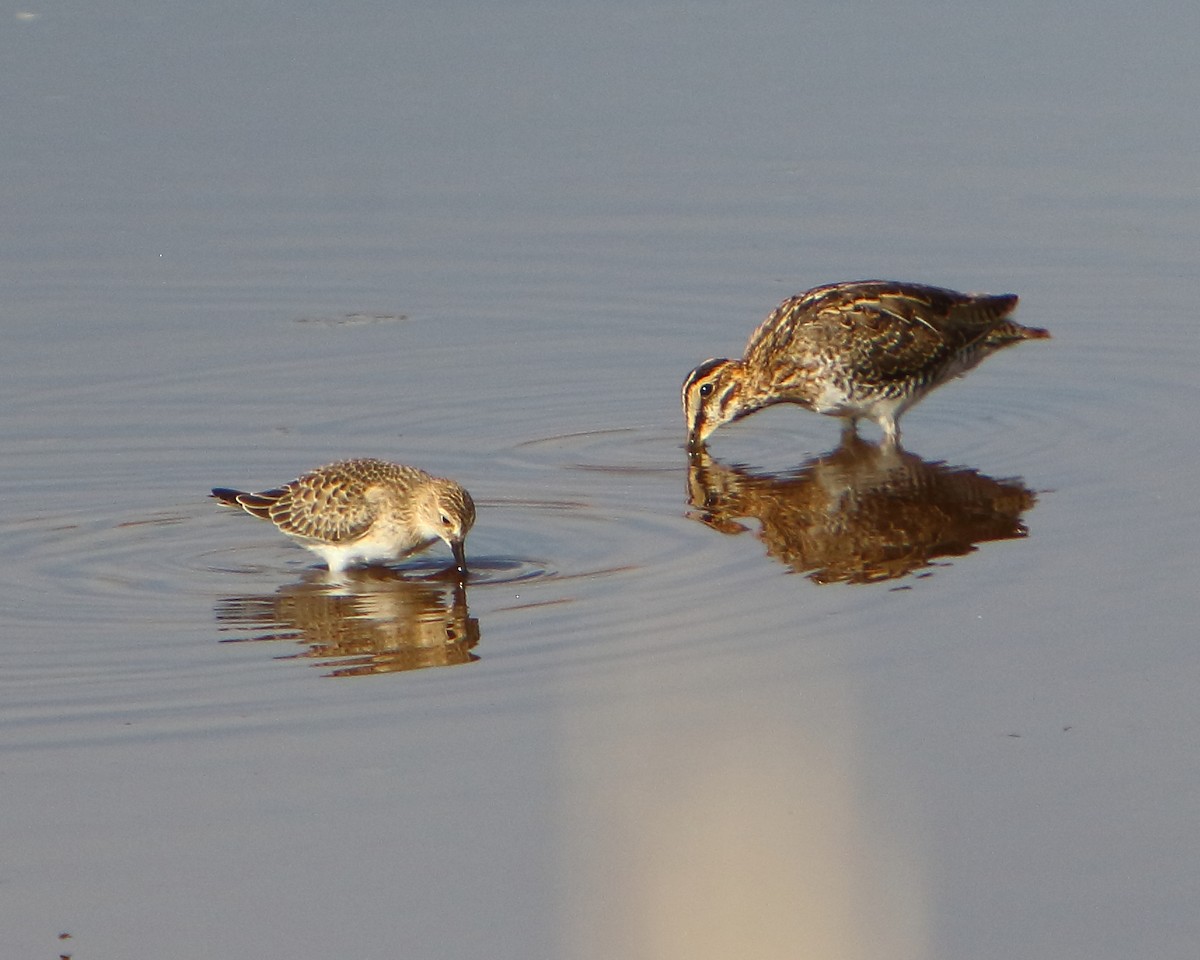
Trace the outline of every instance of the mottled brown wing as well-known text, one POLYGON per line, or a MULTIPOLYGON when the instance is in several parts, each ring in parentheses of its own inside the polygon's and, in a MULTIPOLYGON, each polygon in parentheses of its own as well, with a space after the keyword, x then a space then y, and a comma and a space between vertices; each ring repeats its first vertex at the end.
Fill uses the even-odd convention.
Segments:
POLYGON ((316 477, 309 475, 292 482, 281 490, 269 509, 269 517, 281 530, 291 535, 329 542, 347 542, 355 540, 365 535, 375 518, 375 511, 367 490, 371 485, 352 477, 316 477))
POLYGON ((973 297, 934 287, 881 281, 823 286, 786 301, 756 330, 747 347, 747 360, 765 369, 797 363, 820 363, 820 358, 838 358, 853 375, 876 381, 906 379, 918 372, 937 367, 970 344, 987 336, 1014 307, 1018 299, 1013 295, 973 297))

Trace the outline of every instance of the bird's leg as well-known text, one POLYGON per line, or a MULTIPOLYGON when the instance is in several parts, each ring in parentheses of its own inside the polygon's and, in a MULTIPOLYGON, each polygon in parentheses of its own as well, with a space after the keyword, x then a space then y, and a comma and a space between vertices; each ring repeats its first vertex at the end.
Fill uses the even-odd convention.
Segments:
POLYGON ((880 420, 880 425, 884 432, 883 442, 882 445, 887 448, 899 447, 900 433, 898 425, 894 418, 889 417, 880 420))

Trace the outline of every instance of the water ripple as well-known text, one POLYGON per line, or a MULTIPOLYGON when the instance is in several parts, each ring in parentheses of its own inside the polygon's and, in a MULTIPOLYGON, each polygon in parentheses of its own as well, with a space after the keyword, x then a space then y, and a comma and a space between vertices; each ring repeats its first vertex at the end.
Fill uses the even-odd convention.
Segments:
MULTIPOLYGON (((0 525, 6 563, 13 574, 0 599, 5 617, 26 622, 121 623, 142 602, 169 620, 171 609, 231 588, 235 583, 281 581, 317 568, 317 559, 264 524, 219 509, 206 500, 156 509, 97 512, 80 509, 32 514, 0 525)), ((480 498, 478 524, 468 540, 468 588, 473 600, 490 590, 508 591, 536 583, 582 583, 637 572, 646 577, 687 551, 678 514, 662 516, 635 501, 618 504, 592 499, 480 498)), ((450 559, 439 545, 386 566, 389 575, 415 582, 444 583, 450 559)))

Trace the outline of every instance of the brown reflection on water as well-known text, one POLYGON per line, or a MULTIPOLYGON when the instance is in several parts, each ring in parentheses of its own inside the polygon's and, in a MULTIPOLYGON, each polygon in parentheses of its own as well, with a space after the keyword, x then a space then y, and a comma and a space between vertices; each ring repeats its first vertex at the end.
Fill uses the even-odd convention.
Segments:
POLYGON ((332 676, 357 676, 462 664, 479 659, 471 652, 480 639, 478 620, 469 616, 464 585, 406 580, 394 571, 382 567, 358 569, 336 579, 316 570, 304 581, 283 586, 272 594, 229 597, 218 602, 215 615, 223 630, 250 631, 252 635, 222 642, 295 641, 308 648, 280 659, 312 658, 332 676))
POLYGON ((725 534, 738 534, 748 529, 738 518, 754 518, 761 524, 759 535, 769 554, 817 583, 870 583, 894 579, 934 564, 938 558, 963 556, 975 550, 979 543, 1025 537, 1028 532, 1021 515, 1033 507, 1037 496, 1017 478, 995 480, 969 468, 928 461, 897 447, 880 446, 848 436, 836 450, 782 473, 753 473, 743 467, 720 464, 702 450, 689 458, 688 501, 696 509, 688 515, 725 534))

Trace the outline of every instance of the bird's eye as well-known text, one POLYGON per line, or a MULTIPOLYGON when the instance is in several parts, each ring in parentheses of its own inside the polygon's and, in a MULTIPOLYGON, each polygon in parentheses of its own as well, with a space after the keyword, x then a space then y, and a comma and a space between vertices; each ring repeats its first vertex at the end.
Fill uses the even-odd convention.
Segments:
POLYGON ((704 383, 699 388, 699 394, 702 398, 706 398, 712 394, 713 390, 713 383, 704 383))
POLYGON ((447 527, 452 525, 452 521, 451 518, 444 514, 440 518, 442 524, 447 527))

